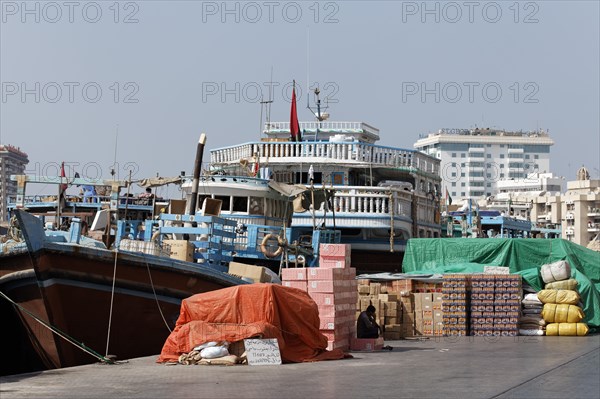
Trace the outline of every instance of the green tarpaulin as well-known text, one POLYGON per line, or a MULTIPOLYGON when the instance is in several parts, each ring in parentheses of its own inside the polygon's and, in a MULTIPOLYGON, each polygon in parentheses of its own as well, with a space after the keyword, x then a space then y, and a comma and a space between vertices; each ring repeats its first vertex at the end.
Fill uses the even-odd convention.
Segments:
POLYGON ((578 287, 586 316, 583 321, 596 328, 600 327, 600 253, 562 239, 460 239, 445 238, 441 239, 412 239, 408 241, 403 263, 403 273, 482 273, 484 266, 508 266, 511 273, 519 273, 527 283, 537 290, 541 290, 544 284, 540 277, 539 270, 542 265, 560 260, 567 260, 571 266, 573 276, 579 283, 578 287))

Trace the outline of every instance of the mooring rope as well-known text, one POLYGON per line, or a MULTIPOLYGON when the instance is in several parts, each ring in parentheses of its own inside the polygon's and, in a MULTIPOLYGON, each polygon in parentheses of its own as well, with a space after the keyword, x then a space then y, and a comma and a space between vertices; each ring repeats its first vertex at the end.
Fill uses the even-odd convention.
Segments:
POLYGON ((117 264, 118 252, 118 248, 115 248, 115 258, 114 263, 113 274, 111 294, 110 309, 109 314, 108 329, 107 333, 106 350, 106 356, 108 356, 110 337, 113 309, 114 297, 116 277, 117 264))
POLYGON ((167 322, 160 306, 153 282, 149 266, 149 265, 146 258, 145 261, 149 278, 151 286, 157 306, 160 314, 162 318, 165 325, 171 334, 172 331, 167 322))
POLYGON ((114 364, 114 361, 96 352, 92 349, 88 347, 83 343, 78 342, 67 334, 55 327, 46 322, 32 312, 18 304, 11 299, 5 294, 0 290, 0 295, 8 301, 14 306, 19 308, 22 311, 26 313, 30 316, 35 320, 50 330, 54 333, 68 342, 94 357, 105 363, 114 364))

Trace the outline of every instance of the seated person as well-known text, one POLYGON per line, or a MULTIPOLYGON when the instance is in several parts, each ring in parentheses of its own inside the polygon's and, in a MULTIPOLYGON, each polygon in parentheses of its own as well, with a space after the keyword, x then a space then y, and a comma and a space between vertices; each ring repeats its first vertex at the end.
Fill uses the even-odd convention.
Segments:
POLYGON ((357 338, 378 338, 381 330, 380 326, 376 322, 375 312, 376 310, 373 305, 369 305, 365 311, 361 312, 358 318, 357 323, 357 338))

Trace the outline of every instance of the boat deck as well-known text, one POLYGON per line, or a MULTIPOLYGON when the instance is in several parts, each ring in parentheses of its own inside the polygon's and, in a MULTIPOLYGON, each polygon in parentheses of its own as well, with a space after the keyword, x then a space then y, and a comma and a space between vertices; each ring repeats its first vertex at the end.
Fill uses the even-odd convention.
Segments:
POLYGON ((21 398, 152 398, 217 397, 260 398, 345 398, 368 397, 411 398, 600 398, 600 335, 585 337, 488 337, 433 338, 426 340, 407 340, 385 342, 393 347, 393 351, 365 353, 353 352, 354 359, 275 366, 192 366, 155 364, 156 357, 139 358, 117 365, 96 364, 65 369, 0 377, 0 395, 2 399, 21 398))

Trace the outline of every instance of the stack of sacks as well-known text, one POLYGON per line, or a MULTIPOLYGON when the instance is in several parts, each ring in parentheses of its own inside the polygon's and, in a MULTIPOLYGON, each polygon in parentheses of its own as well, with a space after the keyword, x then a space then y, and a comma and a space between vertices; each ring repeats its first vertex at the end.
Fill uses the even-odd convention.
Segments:
POLYGON ((519 328, 519 335, 544 335, 546 323, 541 314, 543 307, 543 303, 538 298, 537 294, 533 293, 530 293, 525 295, 524 299, 522 301, 523 308, 519 328))
POLYGON ((585 316, 580 306, 577 306, 580 299, 578 292, 576 291, 577 283, 575 279, 570 279, 571 271, 568 262, 564 261, 559 261, 552 264, 543 265, 541 269, 542 278, 546 284, 545 289, 537 293, 539 299, 544 305, 542 313, 543 318, 548 324, 546 327, 546 335, 576 336, 581 335, 586 335, 588 331, 588 326, 584 323, 579 323, 585 316))

